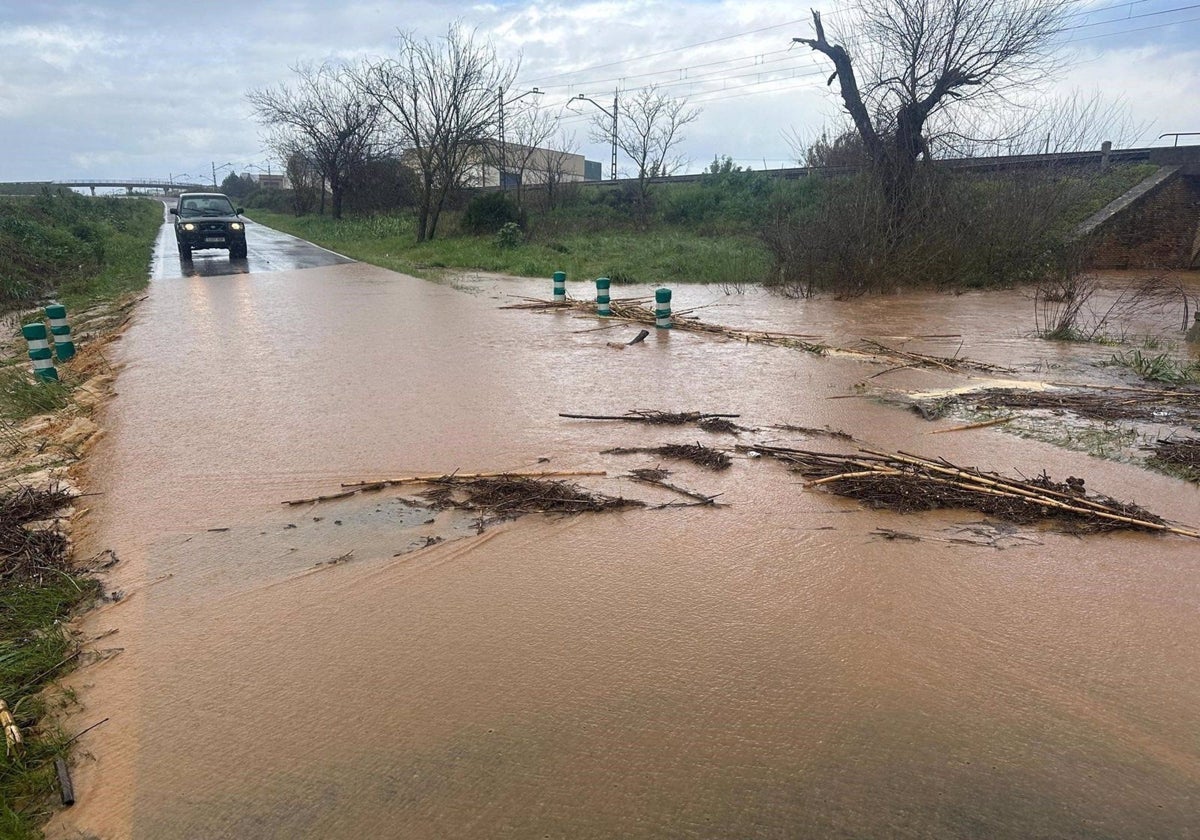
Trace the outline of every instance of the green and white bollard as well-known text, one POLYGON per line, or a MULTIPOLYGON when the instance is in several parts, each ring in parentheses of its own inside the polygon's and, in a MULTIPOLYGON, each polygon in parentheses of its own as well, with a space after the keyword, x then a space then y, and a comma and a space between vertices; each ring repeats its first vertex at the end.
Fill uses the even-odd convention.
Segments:
POLYGON ((50 331, 54 344, 55 357, 61 362, 66 361, 73 357, 76 352, 66 314, 65 306, 58 304, 48 304, 44 310, 50 325, 50 331))
POLYGON ((39 322, 22 325, 22 333, 28 343, 29 348, 28 353, 36 376, 45 380, 58 380, 58 375, 52 360, 52 353, 47 337, 47 330, 45 324, 39 322))
POLYGON ((655 291, 655 326, 659 329, 671 329, 671 301, 672 293, 670 289, 660 288, 655 291))
POLYGON ((556 302, 565 302, 566 298, 565 282, 566 278, 566 273, 562 271, 556 271, 553 275, 553 300, 556 302))
POLYGON ((596 280, 597 297, 596 295, 597 314, 602 317, 606 317, 611 316, 610 298, 609 293, 611 278, 601 277, 596 280))

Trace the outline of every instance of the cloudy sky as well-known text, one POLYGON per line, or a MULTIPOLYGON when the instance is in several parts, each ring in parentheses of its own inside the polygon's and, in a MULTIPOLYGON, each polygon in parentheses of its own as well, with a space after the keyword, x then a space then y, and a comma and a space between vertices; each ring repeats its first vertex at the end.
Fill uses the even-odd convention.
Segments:
MULTIPOLYGON (((135 0, 92 0, 88 3, 0 0, 0 181, 84 178, 206 176, 215 164, 253 172, 272 163, 245 97, 246 90, 288 80, 295 63, 388 55, 401 28, 434 38, 456 19, 492 38, 502 56, 521 60, 518 92, 539 86, 542 106, 559 111, 575 93, 611 103, 614 88, 631 90, 650 83, 703 107, 701 117, 688 128, 684 152, 696 170, 719 154, 756 168, 790 165, 795 160, 788 136, 810 137, 839 117, 837 102, 824 85, 827 63, 789 39, 812 34, 806 4, 768 0, 592 0, 465 2, 366 2, 362 0, 228 0, 220 3, 135 0)), ((1200 2, 1185 0, 1075 0, 1062 42, 1063 70, 1039 97, 1045 100, 1077 90, 1125 103, 1137 128, 1124 145, 1156 145, 1162 132, 1200 131, 1200 2)), ((589 159, 608 163, 608 147, 587 140, 588 104, 578 102, 562 115, 589 159)), ((849 0, 815 3, 834 27, 849 25, 849 0)))

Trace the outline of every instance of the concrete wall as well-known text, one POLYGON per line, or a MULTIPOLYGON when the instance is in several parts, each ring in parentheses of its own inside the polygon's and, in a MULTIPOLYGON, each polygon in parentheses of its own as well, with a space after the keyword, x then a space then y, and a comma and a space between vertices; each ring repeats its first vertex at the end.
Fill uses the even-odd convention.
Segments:
POLYGON ((1200 243, 1200 177, 1186 174, 1186 170, 1180 170, 1120 212, 1114 215, 1090 234, 1085 266, 1092 269, 1159 268, 1187 268, 1196 266, 1197 247, 1200 243))

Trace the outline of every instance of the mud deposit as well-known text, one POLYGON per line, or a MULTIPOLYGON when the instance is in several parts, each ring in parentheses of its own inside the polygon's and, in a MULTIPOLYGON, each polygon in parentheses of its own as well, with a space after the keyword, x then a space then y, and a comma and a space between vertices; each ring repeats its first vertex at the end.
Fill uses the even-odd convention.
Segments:
MULTIPOLYGON (((126 597, 89 615, 84 630, 125 651, 74 675, 86 708, 79 722, 111 718, 84 738, 76 772, 77 805, 57 818, 50 836, 122 838, 597 837, 1183 837, 1195 828, 1200 797, 1200 612, 1197 543, 1182 538, 1131 533, 1078 537, 1025 525, 984 548, 946 535, 992 528, 970 512, 889 513, 805 488, 781 465, 737 457, 721 472, 647 453, 599 454, 605 449, 750 442, 821 448, 828 438, 770 426, 843 430, 873 445, 1016 475, 1086 475, 1088 487, 1196 526, 1200 491, 1184 482, 985 428, 930 437, 931 424, 910 412, 846 394, 883 365, 678 332, 617 350, 637 330, 567 315, 499 310, 508 293, 540 292, 529 283, 480 280, 462 292, 354 263, 303 270, 156 279, 118 354, 126 364, 93 461, 86 545, 119 553, 107 584, 126 597), (728 505, 634 510, 564 517, 533 515, 477 533, 469 513, 423 511, 399 501, 402 487, 299 509, 279 503, 335 490, 343 482, 443 471, 609 470, 579 482, 595 492, 665 503, 679 497, 618 476, 634 468, 670 467, 673 481, 728 505), (740 433, 563 419, 558 412, 616 415, 637 408, 739 414, 740 433)), ((714 303, 706 318, 753 328, 876 339, 943 356, 956 351, 1038 376, 1049 368, 1094 377, 1097 348, 1032 343, 1029 301, 1014 293, 811 303, 678 288, 676 307, 714 303)), ((964 376, 936 370, 898 370, 887 384, 911 390, 961 387, 964 376)))

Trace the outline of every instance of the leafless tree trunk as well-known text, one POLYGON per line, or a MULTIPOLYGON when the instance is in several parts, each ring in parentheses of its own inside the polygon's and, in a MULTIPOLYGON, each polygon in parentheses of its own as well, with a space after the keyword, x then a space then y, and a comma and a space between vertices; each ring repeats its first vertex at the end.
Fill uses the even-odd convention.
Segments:
POLYGON ((380 108, 374 101, 362 95, 353 81, 355 75, 351 69, 326 63, 319 65, 298 65, 292 69, 298 78, 294 86, 280 85, 251 91, 247 97, 257 114, 258 121, 275 132, 272 146, 304 151, 330 188, 333 218, 341 218, 344 188, 350 171, 370 157, 379 124, 380 108))
POLYGON ((440 215, 451 190, 463 183, 468 169, 485 161, 485 145, 494 137, 498 113, 497 91, 510 87, 518 68, 515 62, 500 62, 490 42, 477 42, 474 32, 466 32, 453 23, 444 38, 434 42, 408 33, 400 33, 397 56, 369 66, 358 78, 358 87, 386 112, 405 159, 419 174, 417 242, 435 238, 440 215))
POLYGON ((919 156, 928 156, 927 127, 933 118, 952 125, 955 111, 981 109, 1044 77, 1054 63, 1050 52, 1072 0, 857 0, 857 14, 853 17, 858 54, 828 40, 819 11, 812 11, 815 38, 793 38, 826 56, 834 66, 828 82, 839 81, 841 99, 896 211, 903 212, 919 156))
POLYGON ((544 179, 546 208, 551 209, 557 206, 562 197, 563 185, 569 181, 568 161, 578 153, 579 143, 574 132, 560 131, 551 142, 552 148, 546 153, 544 179))
POLYGON ((535 104, 518 112, 512 120, 512 143, 506 142, 504 149, 505 153, 502 170, 517 174, 517 205, 523 204, 526 177, 532 169, 542 169, 550 152, 546 147, 558 128, 558 118, 547 109, 535 104))
MULTIPOLYGON (((660 92, 656 86, 649 86, 626 98, 621 104, 617 126, 617 146, 632 160, 638 181, 639 207, 644 219, 648 196, 650 179, 671 174, 686 162, 676 151, 684 139, 682 129, 700 116, 700 108, 688 107, 686 98, 673 98, 660 92)), ((591 124, 591 138, 597 142, 612 141, 611 119, 604 115, 595 115, 591 124)))

